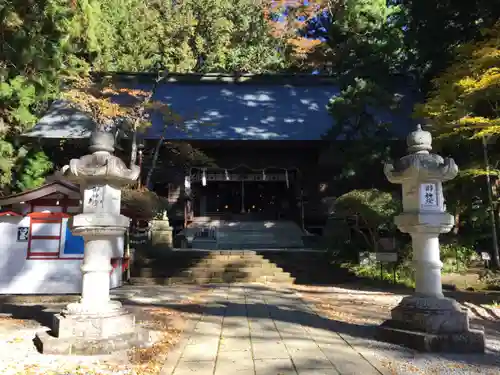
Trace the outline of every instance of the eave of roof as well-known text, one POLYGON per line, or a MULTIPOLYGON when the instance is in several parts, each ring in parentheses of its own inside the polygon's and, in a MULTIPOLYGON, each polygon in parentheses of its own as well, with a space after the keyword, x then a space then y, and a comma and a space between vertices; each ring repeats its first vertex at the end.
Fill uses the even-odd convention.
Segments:
POLYGON ((0 206, 4 206, 26 202, 41 198, 47 195, 52 194, 58 192, 65 194, 72 193, 76 193, 80 194, 79 187, 75 185, 68 182, 60 181, 53 181, 36 188, 19 193, 0 198, 0 206))
MULTIPOLYGON (((235 84, 284 85, 288 84, 297 86, 336 85, 335 78, 330 75, 320 74, 292 73, 274 73, 254 74, 204 73, 168 73, 162 82, 167 83, 204 84, 235 84)), ((161 74, 157 72, 97 72, 93 74, 95 79, 100 79, 107 78, 117 81, 135 83, 153 83, 161 74)))

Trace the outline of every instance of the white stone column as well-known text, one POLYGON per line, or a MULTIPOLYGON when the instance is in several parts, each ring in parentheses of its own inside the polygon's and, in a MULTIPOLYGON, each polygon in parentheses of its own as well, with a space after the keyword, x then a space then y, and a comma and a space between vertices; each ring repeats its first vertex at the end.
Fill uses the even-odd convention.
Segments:
POLYGON ((109 304, 110 300, 109 281, 112 268, 111 263, 112 245, 109 240, 108 236, 84 236, 85 246, 84 259, 81 268, 83 276, 82 285, 81 303, 87 311, 98 311, 106 308, 109 304))
POLYGON ((443 297, 442 289, 441 276, 442 263, 440 260, 440 251, 438 233, 414 232, 410 234, 412 238, 413 258, 413 262, 415 269, 415 291, 418 295, 437 297, 443 297))

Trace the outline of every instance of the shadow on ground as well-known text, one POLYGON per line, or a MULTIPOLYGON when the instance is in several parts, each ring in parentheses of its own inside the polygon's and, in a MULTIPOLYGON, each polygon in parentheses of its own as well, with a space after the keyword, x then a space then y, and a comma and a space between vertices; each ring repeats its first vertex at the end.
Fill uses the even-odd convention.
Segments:
MULTIPOLYGON (((253 319, 263 319, 270 318, 276 322, 290 323, 337 333, 340 337, 351 345, 362 347, 372 350, 379 350, 383 353, 397 352, 404 357, 410 358, 421 355, 413 351, 379 342, 374 339, 376 325, 369 325, 349 323, 319 315, 310 310, 297 308, 297 297, 294 289, 289 287, 276 290, 272 287, 261 285, 245 285, 245 289, 253 295, 257 296, 270 292, 276 292, 285 302, 276 304, 254 303, 242 303, 221 298, 207 304, 194 303, 181 303, 181 298, 173 298, 168 301, 140 303, 125 295, 116 297, 127 307, 133 309, 141 307, 166 307, 182 313, 202 314, 209 316, 239 317, 253 319)), ((0 314, 11 316, 16 319, 30 320, 35 321, 44 326, 51 327, 53 314, 61 309, 65 304, 37 304, 27 305, 11 303, 0 304, 0 314)), ((483 355, 455 355, 441 354, 437 357, 465 364, 481 366, 486 362, 497 363, 500 353, 491 351, 483 355)), ((489 292, 479 297, 477 292, 451 292, 447 295, 465 303, 475 299, 480 302, 488 301, 495 297, 489 292)), ((321 298, 329 293, 345 293, 341 291, 333 292, 327 288, 307 291, 321 298)), ((386 293, 395 291, 377 286, 363 287, 360 284, 357 290, 378 291, 386 293)), ((492 321, 486 329, 497 332, 500 338, 500 331, 498 321, 492 321)), ((207 285, 201 289, 228 288, 224 285, 207 285)), ((170 287, 158 287, 158 293, 162 292, 163 288, 175 290, 176 286, 170 287)), ((497 318, 497 313, 493 310, 488 312, 497 318)), ((485 324, 481 320, 478 324, 485 324)), ((351 283, 350 289, 354 289, 351 283)))
MULTIPOLYGON (((460 355, 443 353, 439 354, 419 353, 409 349, 375 341, 376 325, 369 325, 348 323, 322 316, 311 311, 306 311, 296 308, 293 303, 282 305, 271 305, 260 303, 245 304, 221 299, 212 302, 204 306, 197 304, 173 304, 167 303, 165 306, 178 311, 188 313, 201 313, 207 316, 243 317, 251 319, 263 319, 270 318, 277 322, 299 324, 305 327, 325 330, 337 333, 346 343, 371 350, 379 350, 386 353, 399 352, 404 357, 412 358, 419 355, 430 355, 469 365, 480 366, 489 363, 498 364, 500 351, 490 351, 483 355, 469 354, 460 355)), ((269 291, 274 289, 263 286, 251 285, 244 287, 258 293, 269 291)), ((291 294, 294 292, 284 290, 277 292, 291 294)))
POLYGON ((43 326, 50 327, 52 326, 53 318, 54 313, 58 313, 64 305, 56 306, 52 306, 40 304, 35 305, 19 304, 13 304, 5 303, 0 305, 0 315, 11 317, 14 319, 16 319, 35 322, 43 326))

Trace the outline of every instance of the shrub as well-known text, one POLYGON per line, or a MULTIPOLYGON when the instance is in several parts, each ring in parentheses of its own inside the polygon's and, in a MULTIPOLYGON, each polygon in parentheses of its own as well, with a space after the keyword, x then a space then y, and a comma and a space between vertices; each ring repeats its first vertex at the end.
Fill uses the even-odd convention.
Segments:
POLYGON ((134 189, 130 187, 127 187, 122 190, 122 209, 132 217, 147 220, 155 219, 161 215, 167 208, 167 203, 165 198, 159 196, 155 193, 145 188, 139 189, 134 189))
POLYGON ((481 273, 480 278, 479 278, 481 282, 485 284, 487 289, 492 290, 499 291, 500 289, 500 273, 496 271, 486 269, 481 273))
MULTIPOLYGON (((410 262, 399 263, 396 267, 396 282, 412 288, 415 287, 414 271, 410 262)), ((381 278, 381 270, 380 263, 377 262, 369 264, 350 266, 349 268, 358 276, 376 280, 381 278)), ((382 278, 387 281, 390 280, 392 281, 394 277, 394 273, 392 265, 382 265, 382 278)))
POLYGON ((354 190, 341 196, 335 201, 334 208, 336 216, 346 219, 353 218, 350 222, 349 226, 363 242, 366 248, 375 252, 378 250, 380 239, 383 233, 395 234, 395 227, 393 223, 393 218, 400 209, 400 201, 396 199, 389 193, 380 191, 376 189, 368 190, 354 190))
POLYGON ((27 154, 23 157, 20 165, 16 183, 15 184, 17 190, 21 192, 39 187, 45 182, 45 177, 53 168, 53 163, 43 151, 36 149, 34 149, 27 152, 27 154))
POLYGON ((472 247, 459 244, 443 244, 440 248, 440 252, 441 260, 443 263, 443 272, 458 272, 466 270, 477 257, 476 251, 472 247))

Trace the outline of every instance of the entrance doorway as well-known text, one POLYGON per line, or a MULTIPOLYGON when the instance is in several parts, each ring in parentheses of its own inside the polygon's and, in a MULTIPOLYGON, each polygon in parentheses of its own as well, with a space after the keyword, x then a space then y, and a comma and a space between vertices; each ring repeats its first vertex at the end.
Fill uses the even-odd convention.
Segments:
POLYGON ((210 183, 206 186, 198 186, 197 192, 200 197, 200 216, 205 216, 209 213, 222 215, 223 214, 239 214, 241 210, 241 205, 240 182, 226 181, 228 182, 216 182, 210 183))
POLYGON ((269 218, 278 219, 288 217, 290 216, 290 208, 294 206, 294 195, 291 189, 287 188, 286 183, 281 181, 271 181, 269 182, 250 182, 244 183, 245 191, 245 200, 244 204, 245 212, 265 219, 269 218))
POLYGON ((195 216, 212 216, 253 220, 264 220, 293 219, 297 216, 296 199, 293 188, 287 186, 285 181, 219 181, 215 182, 211 182, 205 186, 198 184, 194 187, 195 197, 195 216))

